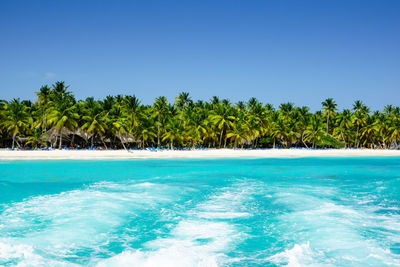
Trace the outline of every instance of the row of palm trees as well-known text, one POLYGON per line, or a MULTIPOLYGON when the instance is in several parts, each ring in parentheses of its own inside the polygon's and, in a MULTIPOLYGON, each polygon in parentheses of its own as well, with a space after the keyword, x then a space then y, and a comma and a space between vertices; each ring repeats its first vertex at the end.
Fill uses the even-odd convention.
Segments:
POLYGON ((331 98, 324 100, 321 111, 312 113, 308 107, 298 107, 291 103, 282 103, 277 110, 270 104, 263 105, 255 97, 246 102, 240 101, 234 105, 227 99, 220 99, 214 96, 209 102, 199 100, 194 103, 189 94, 182 91, 172 104, 163 96, 156 98, 153 105, 142 105, 138 97, 127 95, 108 96, 100 101, 91 97, 84 100, 77 101, 64 82, 57 82, 53 85, 40 87, 35 103, 25 100, 14 99, 10 101, 0 101, 0 145, 4 147, 30 147, 35 148, 47 146, 61 147, 91 147, 96 146, 118 148, 155 146, 160 147, 210 147, 214 148, 231 147, 235 148, 280 147, 349 147, 358 148, 362 147, 387 149, 398 147, 397 143, 400 138, 400 108, 389 105, 382 111, 372 112, 362 101, 356 101, 351 109, 338 111, 336 102, 331 98))

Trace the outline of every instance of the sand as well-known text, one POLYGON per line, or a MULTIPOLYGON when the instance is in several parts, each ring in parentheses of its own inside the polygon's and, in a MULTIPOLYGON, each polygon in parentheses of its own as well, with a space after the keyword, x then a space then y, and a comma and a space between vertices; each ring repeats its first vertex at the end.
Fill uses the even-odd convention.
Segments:
POLYGON ((273 158, 287 158, 310 157, 363 157, 386 156, 400 156, 400 150, 381 150, 359 149, 335 149, 317 150, 295 149, 275 149, 253 150, 214 149, 202 150, 174 151, 165 150, 155 152, 139 150, 128 151, 124 150, 108 150, 104 151, 98 150, 57 150, 43 151, 39 150, 35 151, 15 151, 3 149, 0 152, 0 160, 45 160, 72 159, 79 160, 102 159, 145 159, 184 158, 273 158))

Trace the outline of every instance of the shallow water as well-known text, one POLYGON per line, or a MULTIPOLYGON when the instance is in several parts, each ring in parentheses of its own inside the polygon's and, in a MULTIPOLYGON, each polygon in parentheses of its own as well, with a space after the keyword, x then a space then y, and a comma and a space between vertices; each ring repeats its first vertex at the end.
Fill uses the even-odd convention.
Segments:
POLYGON ((316 158, 294 159, 246 159, 93 161, 0 161, 0 265, 15 266, 255 266, 400 266, 400 158, 316 158))

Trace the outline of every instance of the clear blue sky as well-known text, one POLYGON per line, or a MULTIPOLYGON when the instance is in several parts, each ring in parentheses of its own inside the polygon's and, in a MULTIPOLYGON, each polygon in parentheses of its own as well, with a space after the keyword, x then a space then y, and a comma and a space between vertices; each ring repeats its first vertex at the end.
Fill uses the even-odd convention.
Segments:
POLYGON ((400 1, 368 0, 287 1, 283 0, 267 1, 103 1, 53 1, 1 1, 0 13, 0 98, 7 99, 18 97, 25 99, 34 99, 34 94, 43 84, 51 84, 58 80, 66 81, 79 99, 91 96, 98 98, 111 94, 134 94, 142 99, 142 103, 150 104, 156 96, 165 95, 171 100, 181 91, 189 91, 194 99, 209 100, 214 94, 234 102, 254 96, 263 102, 277 105, 289 101, 319 109, 321 101, 329 97, 335 98, 341 108, 350 107, 354 100, 361 99, 375 109, 382 109, 385 104, 400 105, 400 1))

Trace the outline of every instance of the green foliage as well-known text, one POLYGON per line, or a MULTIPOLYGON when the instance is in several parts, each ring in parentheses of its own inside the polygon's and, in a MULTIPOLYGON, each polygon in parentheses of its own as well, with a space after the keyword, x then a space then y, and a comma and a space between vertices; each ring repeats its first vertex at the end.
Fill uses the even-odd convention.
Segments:
POLYGON ((182 147, 212 147, 217 148, 226 147, 243 148, 270 147, 294 147, 335 148, 349 147, 390 148, 396 147, 400 138, 400 108, 388 104, 384 110, 371 113, 369 108, 361 101, 355 101, 351 110, 338 111, 336 103, 331 97, 322 102, 321 111, 311 112, 308 107, 298 107, 293 103, 282 103, 277 110, 270 104, 263 105, 259 100, 253 97, 248 100, 233 104, 227 99, 221 99, 215 96, 209 101, 198 100, 195 103, 187 92, 180 93, 173 103, 169 103, 165 96, 158 97, 152 105, 145 105, 134 95, 107 96, 103 99, 97 100, 91 97, 84 100, 77 101, 65 82, 57 82, 51 86, 45 85, 40 88, 35 102, 14 99, 10 101, 0 100, 0 143, 4 146, 26 145, 34 148, 53 145, 58 147, 79 145, 83 146, 109 146, 117 148, 157 146, 182 147))
POLYGON ((336 148, 343 148, 345 147, 345 143, 335 138, 331 135, 324 133, 321 138, 321 139, 316 142, 317 147, 321 147, 336 148))

